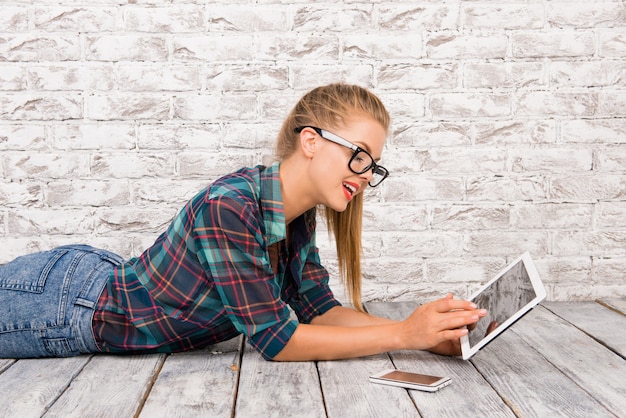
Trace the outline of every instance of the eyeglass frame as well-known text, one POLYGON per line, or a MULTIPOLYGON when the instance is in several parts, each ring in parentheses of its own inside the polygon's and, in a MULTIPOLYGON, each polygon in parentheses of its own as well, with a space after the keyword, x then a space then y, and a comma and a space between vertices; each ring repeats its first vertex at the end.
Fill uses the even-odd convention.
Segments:
POLYGON ((306 128, 312 129, 321 137, 329 141, 350 149, 354 151, 348 163, 348 167, 354 174, 363 174, 370 170, 372 170, 373 175, 377 174, 382 177, 380 181, 373 185, 369 182, 370 187, 376 187, 382 183, 390 174, 386 168, 376 163, 375 160, 368 151, 333 133, 317 127, 306 125, 308 126, 299 126, 294 129, 294 133, 299 133, 306 128), (360 152, 363 152, 371 159, 372 163, 362 171, 358 172, 351 168, 351 164, 354 159, 360 152), (383 173, 377 172, 378 169, 382 169, 383 173))

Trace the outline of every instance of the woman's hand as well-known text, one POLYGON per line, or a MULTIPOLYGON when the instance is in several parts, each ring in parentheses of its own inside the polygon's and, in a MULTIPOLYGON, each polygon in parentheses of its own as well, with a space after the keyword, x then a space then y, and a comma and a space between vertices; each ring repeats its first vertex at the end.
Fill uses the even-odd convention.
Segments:
POLYGON ((468 333, 467 327, 472 327, 480 318, 485 316, 487 312, 483 309, 477 309, 476 305, 468 301, 453 299, 452 293, 443 298, 420 306, 403 322, 404 337, 407 345, 406 349, 421 349, 444 355, 461 355, 460 338, 468 333))

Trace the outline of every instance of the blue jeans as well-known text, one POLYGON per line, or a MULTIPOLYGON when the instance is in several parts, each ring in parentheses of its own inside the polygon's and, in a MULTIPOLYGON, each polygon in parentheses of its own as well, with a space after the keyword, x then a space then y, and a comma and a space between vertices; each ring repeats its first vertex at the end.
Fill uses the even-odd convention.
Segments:
POLYGON ((99 352, 93 333, 92 322, 95 308, 113 267, 122 263, 122 258, 115 254, 85 245, 73 245, 59 247, 49 251, 22 256, 4 265, 0 265, 0 358, 64 357, 99 352))

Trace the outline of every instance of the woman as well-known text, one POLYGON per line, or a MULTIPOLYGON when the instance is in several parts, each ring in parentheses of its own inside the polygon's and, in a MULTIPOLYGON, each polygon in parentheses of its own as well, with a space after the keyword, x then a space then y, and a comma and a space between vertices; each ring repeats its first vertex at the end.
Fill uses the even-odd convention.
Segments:
POLYGON ((242 334, 267 360, 290 361, 349 358, 402 349, 428 349, 441 354, 459 355, 459 339, 485 312, 469 302, 447 297, 421 306, 405 321, 393 321, 364 313, 360 301, 360 274, 362 192, 368 185, 376 187, 389 173, 378 164, 389 127, 389 115, 380 100, 364 88, 343 84, 333 84, 312 90, 301 98, 286 119, 278 136, 277 153, 279 162, 269 167, 245 168, 221 178, 191 199, 174 219, 169 227, 143 255, 125 262, 115 254, 83 245, 59 247, 53 250, 24 256, 0 267, 0 358, 67 356, 98 352, 121 353, 170 352, 198 349, 242 334), (324 207, 329 224, 335 235, 340 269, 355 309, 341 306, 329 289, 327 271, 321 266, 315 242, 316 207, 324 207), (298 321, 291 318, 289 306, 298 315, 298 321))

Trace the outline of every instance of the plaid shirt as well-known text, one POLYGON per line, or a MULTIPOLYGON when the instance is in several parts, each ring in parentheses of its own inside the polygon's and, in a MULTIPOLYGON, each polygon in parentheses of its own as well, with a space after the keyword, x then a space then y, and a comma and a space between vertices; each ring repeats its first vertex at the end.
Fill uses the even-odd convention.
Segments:
POLYGON ((286 243, 287 230, 285 222, 277 163, 269 167, 245 168, 222 178, 192 198, 173 220, 167 231, 144 253, 114 269, 98 303, 93 321, 93 327, 97 343, 103 352, 170 352, 196 349, 229 339, 241 333, 248 337, 248 342, 268 360, 280 353, 299 323, 290 316, 290 305, 300 322, 306 323, 340 303, 333 296, 328 284, 328 272, 321 266, 315 240, 315 208, 290 223, 291 236, 288 249, 286 243))

